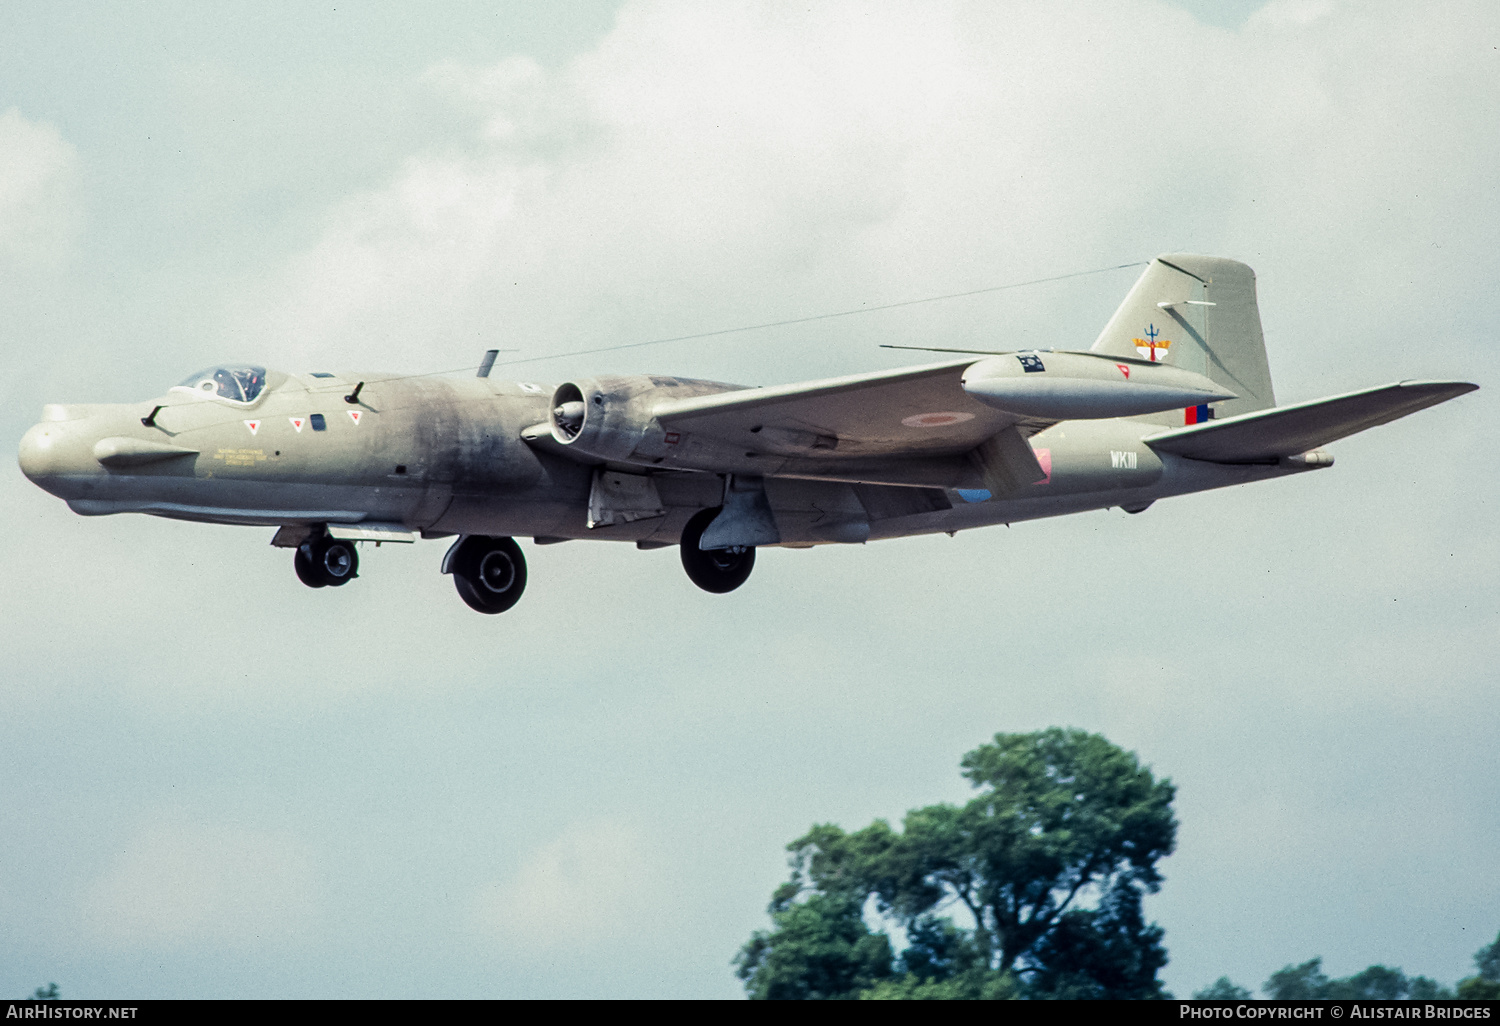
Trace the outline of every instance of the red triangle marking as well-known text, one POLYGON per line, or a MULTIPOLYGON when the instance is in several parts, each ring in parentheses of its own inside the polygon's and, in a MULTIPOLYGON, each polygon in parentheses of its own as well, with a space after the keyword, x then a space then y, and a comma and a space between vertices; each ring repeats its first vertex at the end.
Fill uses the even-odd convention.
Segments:
POLYGON ((1130 375, 1130 370, 1128 366, 1129 365, 1117 364, 1117 368, 1121 371, 1125 378, 1128 379, 1130 375))
POLYGON ((305 419, 298 417, 291 417, 289 420, 296 430, 300 433, 305 423, 305 419))
POLYGON ((244 422, 247 426, 252 434, 253 436, 258 432, 258 428, 260 425, 260 421, 256 420, 248 420, 244 422))
POLYGON ((363 411, 356 411, 352 410, 347 412, 355 424, 358 425, 363 411))

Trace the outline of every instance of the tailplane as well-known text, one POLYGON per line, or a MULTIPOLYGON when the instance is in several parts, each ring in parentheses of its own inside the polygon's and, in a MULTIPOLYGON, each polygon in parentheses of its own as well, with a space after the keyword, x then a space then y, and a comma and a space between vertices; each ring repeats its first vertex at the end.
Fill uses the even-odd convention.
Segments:
POLYGON ((1239 398, 1141 418, 1174 427, 1271 408, 1275 402, 1256 297, 1254 272, 1246 265, 1233 260, 1189 254, 1171 254, 1153 259, 1091 348, 1094 353, 1170 364, 1204 375, 1239 398))
POLYGON ((1317 451, 1318 447, 1372 427, 1384 424, 1477 389, 1477 384, 1455 381, 1406 381, 1197 425, 1182 427, 1144 439, 1155 450, 1218 463, 1271 463, 1301 457, 1310 465, 1331 465, 1331 457, 1317 451))

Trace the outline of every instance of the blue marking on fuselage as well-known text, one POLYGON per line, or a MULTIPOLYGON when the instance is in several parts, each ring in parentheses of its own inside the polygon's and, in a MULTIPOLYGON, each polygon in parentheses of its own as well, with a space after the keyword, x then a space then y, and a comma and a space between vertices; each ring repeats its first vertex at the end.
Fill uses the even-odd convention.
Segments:
POLYGON ((990 491, 982 489, 956 489, 958 495, 967 503, 979 503, 987 501, 993 497, 990 491))

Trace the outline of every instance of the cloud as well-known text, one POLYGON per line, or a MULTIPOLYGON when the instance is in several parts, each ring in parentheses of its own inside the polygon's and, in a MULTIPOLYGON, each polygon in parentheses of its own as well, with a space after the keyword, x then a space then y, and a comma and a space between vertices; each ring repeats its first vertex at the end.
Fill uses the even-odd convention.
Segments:
POLYGON ((613 821, 597 821, 573 826, 556 839, 533 851, 510 878, 482 887, 475 902, 475 921, 480 930, 516 952, 574 949, 624 937, 639 927, 651 896, 660 885, 638 831, 613 821))
POLYGON ((143 829, 128 841, 111 867, 89 887, 81 902, 83 917, 91 932, 110 946, 171 948, 202 941, 240 947, 279 942, 302 934, 315 920, 316 882, 311 858, 303 845, 287 834, 205 825, 168 825, 143 829))
POLYGON ((1330 15, 1336 6, 1329 0, 1273 0, 1250 14, 1249 23, 1252 27, 1268 26, 1277 29, 1286 28, 1301 28, 1330 15))
POLYGON ((0 259, 21 266, 33 265, 54 266, 66 257, 78 227, 79 215, 74 194, 76 149, 51 125, 29 121, 14 107, 0 114, 0 259))
MULTIPOLYGON (((1451 252, 1471 252, 1499 210, 1486 182, 1500 143, 1481 123, 1476 94, 1495 98, 1492 54, 1469 42, 1500 20, 1485 5, 1451 5, 1443 19, 1395 4, 1369 9, 1287 2, 1272 5, 1236 32, 1204 25, 1161 2, 1088 4, 771 5, 629 4, 598 49, 553 72, 521 59, 481 68, 445 63, 429 71, 424 86, 472 114, 472 130, 443 149, 413 154, 393 179, 330 210, 320 238, 271 277, 239 311, 280 358, 350 358, 419 370, 494 345, 520 345, 527 356, 978 286, 1188 248, 1272 261, 1268 269, 1311 284, 1346 277, 1375 292, 1417 285, 1456 298, 1451 252)), ((980 339, 997 328, 972 303, 851 328, 820 326, 815 338, 857 335, 866 354, 872 331, 980 339)), ((1030 343, 1088 345, 1094 330, 1058 317, 1056 305, 1009 295, 1004 325, 1030 343)), ((664 349, 645 354, 656 365, 684 362, 664 349)))
MULTIPOLYGON (((1338 444, 1339 467, 1326 473, 1162 503, 1140 518, 1102 512, 1013 529, 794 554, 765 552, 754 582, 711 602, 683 578, 674 554, 623 546, 531 548, 532 584, 522 607, 480 625, 435 569, 443 544, 365 553, 366 580, 310 593, 268 534, 143 518, 77 518, 22 479, 11 460, 6 484, 25 540, 4 558, 10 589, 6 695, 34 849, 8 855, 7 902, 80 907, 55 900, 82 858, 99 877, 86 891, 79 959, 102 966, 122 952, 248 942, 287 925, 319 936, 318 958, 267 956, 319 993, 466 981, 479 993, 635 992, 642 963, 683 974, 661 993, 715 993, 783 870, 781 844, 813 822, 857 824, 965 792, 953 762, 993 731, 1075 722, 1136 749, 1180 785, 1185 839, 1159 897, 1174 959, 1169 984, 1180 993, 1239 965, 1280 965, 1320 950, 1453 978, 1492 931, 1496 420, 1489 390, 1338 444), (468 804, 445 832, 413 842, 410 855, 361 846, 339 882, 354 918, 318 916, 318 865, 290 835, 197 825, 133 834, 102 870, 47 821, 77 802, 150 804, 156 772, 226 808, 251 803, 299 835, 324 829, 329 810, 372 810, 371 827, 402 836, 450 799, 468 804), (572 802, 581 823, 477 878, 467 857, 572 802), (331 768, 278 759, 284 779, 266 780, 263 754, 286 729, 331 768), (589 973, 558 969, 570 953, 612 945, 589 973), (1266 928, 1226 935, 1213 901, 1266 928), (82 721, 110 743, 56 747, 82 721), (1437 941, 1432 923, 1491 932, 1437 941), (1399 835, 1375 838, 1344 828, 1402 823, 1399 835), (526 967, 497 984, 494 953, 526 967)), ((1151 0, 1090 4, 632 5, 587 55, 560 67, 431 61, 408 108, 359 92, 371 118, 397 126, 412 110, 454 112, 306 231, 269 232, 262 247, 259 208, 226 237, 237 267, 268 261, 253 281, 213 263, 160 269, 158 289, 140 294, 136 274, 157 257, 82 239, 100 281, 33 301, 38 375, 13 373, 15 438, 44 400, 128 399, 205 363, 214 347, 305 368, 425 370, 475 363, 481 349, 521 346, 525 355, 686 333, 1008 282, 1192 248, 1247 259, 1261 275, 1262 308, 1283 403, 1402 377, 1457 375, 1488 383, 1496 305, 1497 8, 1491 4, 1278 4, 1232 31, 1151 0), (239 289, 219 330, 191 311, 239 289)), ((521 371, 539 379, 634 368, 753 382, 846 373, 916 357, 874 343, 1088 346, 1132 273, 781 331, 587 358, 521 371)), ((192 147, 172 180, 203 196, 229 159, 204 170, 192 147)), ((182 251, 183 227, 162 222, 158 250, 182 251)), ((122 185, 89 196, 89 210, 131 200, 122 185)), ((327 191, 289 186, 289 206, 314 207, 327 191)), ((29 140, 56 132, 6 114, 29 140)), ((319 140, 298 161, 338 161, 319 140)))

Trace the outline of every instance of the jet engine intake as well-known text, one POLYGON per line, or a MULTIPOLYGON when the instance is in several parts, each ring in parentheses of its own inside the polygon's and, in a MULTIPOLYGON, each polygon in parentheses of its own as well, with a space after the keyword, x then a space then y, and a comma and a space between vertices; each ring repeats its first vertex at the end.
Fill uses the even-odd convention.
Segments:
POLYGON ((558 443, 586 456, 608 461, 628 461, 651 424, 652 415, 637 379, 623 378, 597 378, 561 384, 554 392, 549 410, 549 419, 552 437, 558 443))
POLYGON ((1053 420, 1098 419, 1137 416, 1232 399, 1237 397, 1203 375, 1177 367, 1079 352, 1037 352, 988 357, 967 367, 961 380, 963 389, 980 402, 1010 413, 1053 420))

